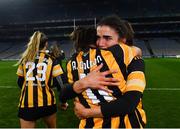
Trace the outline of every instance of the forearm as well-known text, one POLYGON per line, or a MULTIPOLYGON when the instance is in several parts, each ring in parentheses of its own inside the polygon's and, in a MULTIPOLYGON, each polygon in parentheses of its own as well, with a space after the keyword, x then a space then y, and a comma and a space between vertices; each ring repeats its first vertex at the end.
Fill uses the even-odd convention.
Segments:
POLYGON ((61 90, 59 98, 61 99, 59 100, 67 100, 75 98, 78 94, 74 91, 73 86, 70 84, 66 84, 62 90, 61 90))
POLYGON ((87 112, 86 110, 87 114, 86 113, 87 117, 88 118, 93 117, 100 118, 98 117, 103 117, 103 114, 102 114, 100 106, 98 106, 98 107, 90 109, 87 109, 86 107, 87 112))
POLYGON ((71 89, 72 85, 70 84, 64 84, 61 78, 61 76, 58 76, 54 78, 53 81, 53 85, 55 85, 56 86, 59 93, 59 101, 62 103, 66 103, 67 100, 75 97, 73 95, 74 91, 72 94, 71 89))
POLYGON ((20 88, 22 88, 24 81, 24 77, 18 76, 18 78, 17 83, 20 88))
POLYGON ((77 94, 81 93, 89 87, 81 80, 76 81, 73 85, 73 91, 77 93, 77 94))
POLYGON ((77 81, 73 84, 67 84, 69 83, 63 84, 60 78, 56 78, 55 80, 59 80, 60 81, 54 81, 56 82, 58 90, 60 93, 59 92, 59 97, 60 101, 66 102, 64 101, 75 98, 78 94, 83 92, 86 88, 86 85, 84 85, 83 81, 77 80, 79 81, 77 81), (59 83, 58 85, 57 82, 59 83))
POLYGON ((101 111, 104 117, 111 117, 115 116, 124 115, 128 114, 134 111, 138 104, 142 95, 142 93, 137 91, 131 91, 126 93, 122 96, 122 97, 114 101, 108 102, 110 103, 105 103, 101 105, 101 111))

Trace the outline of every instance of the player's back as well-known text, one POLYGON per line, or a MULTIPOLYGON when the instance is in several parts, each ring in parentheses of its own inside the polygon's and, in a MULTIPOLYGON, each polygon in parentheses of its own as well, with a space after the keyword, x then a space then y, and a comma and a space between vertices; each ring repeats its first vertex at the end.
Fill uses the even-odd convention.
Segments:
POLYGON ((57 65, 56 67, 49 55, 45 52, 40 52, 36 57, 34 62, 31 62, 29 61, 24 64, 21 64, 19 67, 17 72, 18 76, 23 76, 24 78, 24 82, 22 87, 20 101, 19 105, 21 108, 26 107, 30 108, 31 107, 37 107, 48 106, 52 105, 56 103, 55 100, 54 93, 50 86, 51 86, 52 75, 53 76, 55 76, 59 70, 59 66, 57 65))

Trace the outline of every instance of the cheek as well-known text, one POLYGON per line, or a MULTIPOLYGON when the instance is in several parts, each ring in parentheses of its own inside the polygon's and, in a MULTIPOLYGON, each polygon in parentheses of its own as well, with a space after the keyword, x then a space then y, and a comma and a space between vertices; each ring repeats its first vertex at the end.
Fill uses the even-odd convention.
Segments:
POLYGON ((100 44, 99 40, 97 40, 96 43, 97 46, 101 45, 100 44))
POLYGON ((104 46, 105 44, 103 40, 97 40, 96 43, 98 46, 104 46))
POLYGON ((110 47, 114 45, 118 43, 114 41, 110 41, 105 44, 107 45, 105 46, 110 47))

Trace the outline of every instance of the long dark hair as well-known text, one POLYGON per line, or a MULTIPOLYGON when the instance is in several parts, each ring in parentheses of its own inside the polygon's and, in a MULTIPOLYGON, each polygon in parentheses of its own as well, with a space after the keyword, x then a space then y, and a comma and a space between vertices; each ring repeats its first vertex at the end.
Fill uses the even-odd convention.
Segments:
POLYGON ((127 45, 132 46, 133 44, 134 33, 135 33, 133 28, 131 24, 131 23, 126 20, 124 20, 124 24, 126 25, 127 31, 126 39, 127 39, 126 43, 127 45))

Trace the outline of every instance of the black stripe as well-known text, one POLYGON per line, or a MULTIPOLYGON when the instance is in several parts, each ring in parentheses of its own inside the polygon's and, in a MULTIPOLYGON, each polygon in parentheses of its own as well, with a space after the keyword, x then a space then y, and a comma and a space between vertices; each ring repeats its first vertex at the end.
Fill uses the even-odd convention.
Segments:
MULTIPOLYGON (((73 67, 71 62, 71 71, 73 76, 73 80, 74 82, 78 80, 79 80, 78 71, 77 69, 74 70, 72 69, 73 67)), ((80 103, 86 107, 86 108, 90 108, 90 106, 89 106, 87 101, 84 99, 82 94, 79 94, 78 96, 80 103)), ((91 128, 95 125, 94 124, 93 118, 88 118, 87 117, 86 122, 85 128, 91 128)), ((70 62, 75 61, 77 67, 76 55, 72 60, 72 61, 70 62)))
MULTIPOLYGON (((96 57, 99 55, 101 57, 102 61, 102 62, 97 62, 98 66, 99 65, 102 63, 103 63, 103 66, 100 71, 102 72, 103 71, 109 70, 109 69, 108 65, 107 65, 105 60, 103 59, 107 57, 102 57, 100 50, 97 50, 96 57)), ((110 86, 107 88, 113 91, 113 94, 112 95, 117 98, 121 97, 122 95, 122 93, 118 87, 110 86)), ((111 73, 110 75, 107 75, 107 77, 113 77, 111 73)))
MULTIPOLYGON (((45 81, 41 81, 42 90, 43 98, 43 106, 48 106, 48 102, 46 101, 48 101, 47 97, 47 93, 45 83, 45 81)), ((49 56, 47 55, 46 55, 45 54, 44 59, 46 58, 47 61, 49 56)), ((51 94, 51 99, 53 99, 52 96, 53 98, 53 94, 51 94)), ((44 64, 45 62, 47 66, 47 62, 43 61, 44 64)), ((47 80, 46 80, 47 82, 49 81, 47 80)), ((43 76, 42 74, 41 76, 43 76)), ((47 71, 46 70, 46 72, 47 72, 47 71)), ((49 88, 50 88, 50 87, 49 86, 49 88)), ((51 93, 51 92, 50 91, 50 93, 51 93)), ((49 95, 49 97, 50 97, 50 96, 49 95)))
MULTIPOLYGON (((44 86, 42 86, 42 90, 43 98, 43 106, 48 106, 47 102, 47 98, 46 87, 44 86)), ((51 97, 52 97, 52 96, 51 95, 51 97)))
MULTIPOLYGON (((93 118, 88 118, 87 117, 86 122, 85 128, 93 128, 94 127, 94 123, 93 118)), ((87 101, 83 98, 82 94, 78 95, 79 100, 81 104, 85 106, 86 108, 90 108, 90 106, 89 106, 87 101)))
POLYGON ((124 116, 125 117, 126 116, 122 115, 120 117, 120 121, 119 128, 125 128, 124 116))
POLYGON ((128 74, 134 71, 140 71, 144 72, 144 61, 141 59, 137 57, 133 58, 133 59, 129 65, 128 68, 128 74))
POLYGON ((102 129, 103 128, 111 128, 111 117, 103 117, 102 129))
MULTIPOLYGON (((52 99, 51 100, 51 105, 53 105, 55 100, 54 101, 54 96, 52 91, 50 87, 51 87, 52 76, 53 68, 56 64, 56 61, 53 61, 52 64, 50 74, 49 80, 48 81, 49 91, 52 99)), ((48 61, 50 58, 49 56, 49 58, 48 61)), ((49 64, 49 61, 48 62, 49 64)))
MULTIPOLYGON (((24 82, 23 81, 23 85, 25 83, 25 86, 21 88, 25 88, 24 89, 22 92, 21 96, 20 105, 19 104, 20 108, 22 105, 22 101, 25 96, 27 86, 26 88, 26 86, 27 82, 24 82)), ((22 65, 23 68, 26 66, 22 65)), ((26 70, 27 72, 27 69, 26 70)))
POLYGON ((34 107, 38 107, 38 93, 37 88, 39 87, 36 86, 31 87, 33 88, 33 103, 34 107))
POLYGON ((137 114, 141 124, 143 128, 145 127, 145 123, 143 121, 140 113, 138 109, 136 107, 136 110, 135 110, 137 114))
POLYGON ((108 48, 112 53, 115 59, 118 64, 123 75, 125 80, 127 79, 127 75, 126 66, 124 62, 124 56, 123 49, 119 46, 121 45, 115 45, 113 46, 109 48, 108 48))
POLYGON ((39 61, 39 59, 35 59, 35 63, 34 61, 35 65, 35 69, 33 71, 33 77, 35 77, 35 80, 33 82, 36 86, 33 85, 33 101, 34 107, 38 107, 38 89, 36 76, 37 74, 37 68, 36 67, 39 61))
MULTIPOLYGON (((24 107, 28 107, 28 88, 29 84, 28 86, 28 81, 26 81, 25 88, 25 94, 24 98, 25 96, 24 101, 24 107)), ((26 72, 27 72, 29 68, 26 68, 26 72)), ((27 65, 23 66, 26 67, 26 66, 27 65)))
MULTIPOLYGON (((41 85, 44 86, 45 86, 45 82, 46 81, 47 83, 48 85, 49 80, 42 81, 41 80, 41 85)), ((45 54, 44 59, 46 58, 47 61, 49 56, 47 55, 46 55, 45 54)), ((47 66, 48 68, 48 62, 44 61, 42 62, 45 63, 47 66)), ((41 78, 43 75, 44 74, 41 74, 41 78)), ((48 86, 50 86, 49 84, 48 86)), ((46 70, 46 72, 47 72, 47 71, 46 70)), ((51 74, 50 75, 51 77, 51 74)))
POLYGON ((134 112, 128 115, 132 128, 140 128, 140 125, 138 121, 137 117, 135 113, 135 110, 134 112))
MULTIPOLYGON (((99 64, 103 63, 103 68, 99 71, 105 71, 109 69, 104 59, 101 54, 101 51, 98 49, 97 49, 95 57, 96 57, 96 60, 98 56, 100 56, 102 60, 103 61, 99 61, 99 63, 97 60, 97 65, 101 65, 99 64)), ((102 128, 111 128, 111 117, 107 117, 109 118, 103 118, 102 128)), ((106 102, 107 102, 102 95, 99 95, 99 97, 96 97, 100 100, 100 104, 106 102)), ((116 90, 118 89, 119 92, 119 90, 117 87, 111 90, 113 90, 113 94, 114 92, 117 93, 116 90)), ((112 75, 109 75, 109 77, 112 77, 112 75)), ((110 87, 107 88, 111 89, 110 87)))
POLYGON ((28 87, 26 87, 25 93, 24 106, 24 107, 28 107, 28 87))
MULTIPOLYGON (((88 53, 87 55, 82 57, 82 61, 86 64, 86 68, 85 66, 86 69, 84 69, 84 73, 87 75, 89 72, 90 74, 90 56, 92 56, 88 53)), ((98 90, 92 89, 91 89, 93 94, 97 97, 98 100, 99 98, 100 102, 99 104, 106 102, 107 102, 102 95, 99 94, 98 90)), ((96 56, 95 55, 95 57, 96 57, 96 56)))
MULTIPOLYGON (((48 86, 51 87, 52 76, 52 72, 54 64, 54 62, 53 60, 50 72, 49 79, 47 82, 48 86)), ((49 62, 48 60, 47 66, 48 65, 50 65, 49 62)), ((49 60, 51 58, 47 59, 49 60)))
POLYGON ((49 91, 52 99, 51 100, 51 105, 54 105, 55 99, 52 91, 49 87, 49 91))

